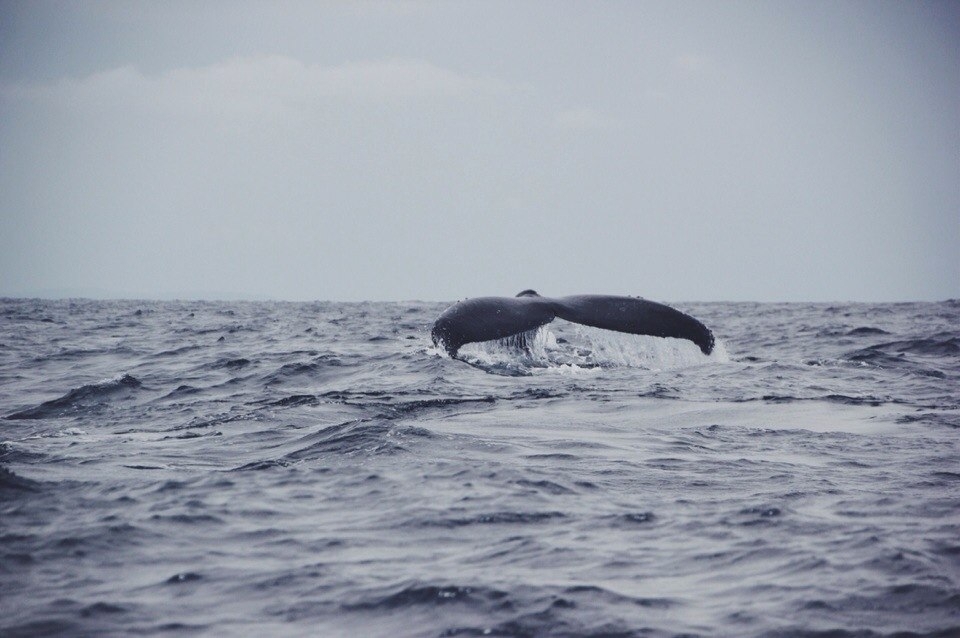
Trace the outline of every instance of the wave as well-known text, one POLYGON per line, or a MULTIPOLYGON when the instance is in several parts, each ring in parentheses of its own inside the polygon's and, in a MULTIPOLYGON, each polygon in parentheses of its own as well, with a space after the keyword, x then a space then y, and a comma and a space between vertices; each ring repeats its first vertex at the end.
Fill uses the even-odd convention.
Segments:
POLYGON ((960 354, 960 337, 940 333, 932 337, 883 343, 874 345, 854 353, 868 358, 870 353, 879 353, 903 355, 907 354, 928 356, 949 357, 960 354))
MULTIPOLYGON (((868 612, 877 609, 904 614, 924 614, 929 618, 940 616, 945 619, 955 617, 956 611, 960 606, 960 594, 951 589, 924 583, 905 583, 871 588, 867 592, 848 595, 834 600, 813 600, 806 603, 807 609, 816 609, 847 614, 861 612, 868 612)), ((948 633, 944 635, 958 635, 948 633)))
POLYGON ((131 356, 137 354, 134 350, 128 347, 118 345, 116 346, 107 346, 100 348, 65 348, 53 353, 44 354, 33 357, 32 361, 35 363, 42 363, 66 361, 77 361, 102 356, 131 356))
POLYGON ((306 394, 294 394, 276 400, 272 400, 262 404, 269 407, 288 407, 311 406, 316 406, 320 404, 320 399, 314 395, 306 394))
MULTIPOLYGON (((493 404, 501 400, 512 401, 554 399, 565 394, 538 388, 526 388, 503 397, 487 396, 467 396, 452 398, 397 399, 393 394, 380 391, 329 391, 318 395, 306 394, 292 394, 281 398, 251 402, 260 409, 314 407, 327 403, 338 403, 374 411, 370 416, 327 426, 298 440, 300 447, 279 458, 255 460, 235 468, 235 470, 262 469, 287 466, 294 462, 313 460, 330 455, 366 454, 373 456, 409 451, 405 444, 412 440, 435 438, 434 432, 405 422, 424 413, 436 410, 450 412, 462 406, 493 404)), ((250 415, 232 414, 205 422, 196 422, 171 428, 172 431, 217 425, 230 420, 247 419, 250 415)), ((395 394, 405 396, 412 393, 400 391, 395 394)))
POLYGON ((866 336, 885 335, 890 333, 882 329, 874 327, 865 326, 853 329, 846 332, 846 336, 866 336))
MULTIPOLYGON (((493 403, 497 401, 497 397, 491 396, 446 398, 434 397, 419 399, 397 399, 397 396, 407 396, 413 393, 400 391, 392 394, 382 391, 341 391, 335 390, 316 395, 310 394, 292 394, 281 398, 256 401, 250 404, 273 408, 286 408, 306 406, 314 407, 326 403, 334 403, 380 410, 378 418, 393 419, 426 410, 475 403, 493 403)), ((542 398, 546 395, 556 396, 550 393, 530 391, 524 391, 508 398, 542 398)))
POLYGON ((344 365, 340 359, 332 355, 321 355, 311 361, 288 363, 283 365, 273 372, 263 377, 264 384, 273 385, 279 384, 302 377, 316 378, 322 373, 328 372, 328 368, 339 368, 344 365))
POLYGON ((191 345, 186 345, 175 348, 164 350, 151 355, 151 358, 156 358, 173 357, 190 352, 194 352, 202 349, 203 346, 195 344, 189 344, 191 345))
POLYGON ((916 414, 902 416, 897 419, 897 423, 905 424, 914 423, 926 423, 945 426, 955 428, 960 428, 960 412, 943 410, 945 411, 923 411, 916 414))
POLYGON ((960 337, 925 338, 882 343, 846 353, 843 358, 847 361, 859 363, 877 367, 907 371, 915 375, 943 379, 948 375, 940 368, 945 364, 955 369, 956 358, 960 353, 960 337))
POLYGON ((106 404, 108 399, 115 398, 119 395, 128 393, 141 387, 142 383, 131 375, 126 374, 114 378, 75 388, 59 398, 47 401, 35 407, 13 413, 4 418, 13 420, 22 419, 33 419, 56 418, 74 415, 106 404))
POLYGON ((417 605, 443 605, 453 603, 465 603, 476 606, 494 605, 510 596, 507 592, 491 588, 451 585, 433 585, 417 583, 408 583, 392 589, 371 594, 354 602, 345 603, 342 607, 346 610, 394 610, 417 605))
POLYGON ((186 396, 195 395, 203 391, 201 389, 191 385, 183 384, 173 390, 163 397, 164 399, 185 397, 186 396))
POLYGON ((479 525, 514 525, 537 524, 558 519, 564 519, 568 515, 558 511, 534 512, 512 511, 502 511, 498 512, 485 513, 467 517, 450 517, 435 519, 427 519, 415 522, 414 525, 418 527, 433 527, 454 528, 479 525))
POLYGON ((360 452, 374 455, 391 454, 406 451, 404 447, 388 437, 392 423, 380 420, 360 419, 327 427, 318 432, 303 438, 300 442, 309 442, 309 444, 284 456, 284 459, 290 461, 294 460, 299 461, 316 459, 328 455, 354 454, 360 452))
POLYGON ((0 494, 7 492, 19 492, 36 491, 39 485, 34 481, 19 476, 4 466, 0 465, 0 494))
POLYGON ((866 406, 877 407, 889 402, 898 404, 898 401, 891 398, 882 398, 870 395, 860 396, 852 396, 835 393, 815 396, 801 396, 770 394, 757 397, 745 397, 736 399, 732 402, 745 403, 760 401, 767 403, 780 404, 799 402, 820 401, 855 406, 866 406))
POLYGON ((508 591, 487 585, 440 584, 418 581, 405 581, 396 585, 371 589, 340 605, 344 613, 396 612, 418 608, 454 607, 456 616, 448 616, 454 623, 433 634, 444 636, 605 636, 661 635, 656 630, 637 631, 626 622, 610 616, 613 610, 642 610, 646 614, 659 614, 682 603, 669 598, 629 596, 590 583, 565 586, 519 586, 508 591))
POLYGON ((497 402, 493 396, 486 396, 484 397, 438 398, 406 401, 393 404, 387 406, 394 416, 397 417, 433 408, 440 408, 465 404, 478 403, 484 403, 491 404, 497 402))
POLYGON ((231 359, 222 359, 211 365, 212 368, 217 369, 223 368, 232 370, 243 368, 251 364, 251 361, 245 358, 233 358, 231 359))

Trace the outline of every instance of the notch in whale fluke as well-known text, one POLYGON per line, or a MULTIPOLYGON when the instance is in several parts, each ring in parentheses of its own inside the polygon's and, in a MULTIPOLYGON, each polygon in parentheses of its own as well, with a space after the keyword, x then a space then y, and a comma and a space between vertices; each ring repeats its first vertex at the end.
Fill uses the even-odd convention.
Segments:
POLYGON ((559 318, 578 324, 625 333, 685 339, 692 341, 708 356, 713 350, 715 341, 712 332, 698 320, 669 306, 639 298, 601 295, 579 295, 556 298, 541 297, 536 291, 529 289, 521 292, 515 297, 483 297, 464 300, 446 309, 437 319, 430 333, 434 344, 442 346, 453 358, 464 344, 507 338, 532 330, 559 318))

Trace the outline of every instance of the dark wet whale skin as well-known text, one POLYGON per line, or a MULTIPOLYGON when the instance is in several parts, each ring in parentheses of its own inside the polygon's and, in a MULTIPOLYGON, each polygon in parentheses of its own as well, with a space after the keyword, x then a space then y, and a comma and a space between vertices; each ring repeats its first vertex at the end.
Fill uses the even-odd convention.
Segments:
POLYGON ((626 333, 687 339, 695 343, 706 354, 710 355, 714 346, 714 336, 706 326, 696 319, 668 306, 640 298, 602 295, 579 295, 556 298, 542 297, 532 290, 526 290, 513 297, 480 297, 461 301, 446 309, 437 319, 431 331, 431 336, 435 345, 441 345, 451 357, 455 357, 461 346, 470 343, 502 339, 533 330, 558 318, 579 324, 626 333))

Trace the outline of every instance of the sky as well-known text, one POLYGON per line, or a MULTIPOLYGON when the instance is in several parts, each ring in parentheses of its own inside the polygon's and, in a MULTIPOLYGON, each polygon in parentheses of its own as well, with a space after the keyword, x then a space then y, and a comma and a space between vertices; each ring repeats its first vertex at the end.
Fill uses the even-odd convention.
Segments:
POLYGON ((334 300, 450 300, 483 295, 510 295, 529 287, 549 296, 584 293, 637 295, 664 301, 900 301, 960 298, 960 3, 868 1, 644 2, 182 2, 0 1, 0 296, 334 300))

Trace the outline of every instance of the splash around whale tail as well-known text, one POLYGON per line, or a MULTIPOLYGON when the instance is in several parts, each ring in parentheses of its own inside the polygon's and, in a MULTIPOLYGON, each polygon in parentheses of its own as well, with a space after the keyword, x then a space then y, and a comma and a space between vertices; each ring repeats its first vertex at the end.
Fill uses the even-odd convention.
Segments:
POLYGON ((713 351, 714 337, 711 331, 697 319, 666 305, 638 298, 600 295, 580 295, 557 298, 542 297, 533 290, 524 290, 515 297, 482 297, 461 301, 445 310, 436 321, 431 332, 434 344, 442 346, 451 357, 455 357, 460 347, 468 343, 503 339, 533 330, 558 318, 578 324, 625 333, 692 340, 706 355, 713 351))

